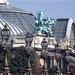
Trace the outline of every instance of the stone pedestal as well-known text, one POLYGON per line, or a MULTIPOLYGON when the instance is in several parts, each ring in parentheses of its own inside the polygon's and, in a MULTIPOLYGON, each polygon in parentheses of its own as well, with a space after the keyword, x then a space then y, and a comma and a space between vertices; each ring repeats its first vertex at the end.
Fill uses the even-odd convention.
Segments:
POLYGON ((31 71, 31 69, 27 69, 24 75, 33 75, 31 71))
POLYGON ((11 75, 10 70, 10 68, 8 67, 4 67, 2 73, 0 75, 11 75))
POLYGON ((49 75, 47 71, 48 70, 44 70, 44 72, 40 75, 49 75))
POLYGON ((9 66, 8 65, 7 56, 7 52, 5 52, 5 59, 3 69, 1 74, 0 75, 11 75, 9 66))
POLYGON ((33 48, 35 46, 37 48, 41 48, 41 43, 44 37, 45 39, 46 37, 46 40, 48 43, 48 48, 54 48, 55 47, 54 44, 56 43, 55 38, 54 36, 47 37, 48 36, 40 35, 35 35, 37 36, 33 36, 33 40, 32 44, 33 48))
POLYGON ((55 75, 64 75, 62 74, 61 73, 60 71, 59 73, 55 73, 55 75))

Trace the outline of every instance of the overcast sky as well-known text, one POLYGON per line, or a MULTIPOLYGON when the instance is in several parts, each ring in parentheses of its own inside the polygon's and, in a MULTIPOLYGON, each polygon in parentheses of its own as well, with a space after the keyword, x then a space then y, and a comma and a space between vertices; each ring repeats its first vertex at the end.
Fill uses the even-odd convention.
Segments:
POLYGON ((36 13, 41 10, 42 11, 44 12, 44 17, 47 18, 45 17, 50 16, 52 18, 73 18, 74 22, 75 20, 75 0, 7 0, 8 2, 12 4, 12 6, 17 7, 24 10, 32 13, 36 16, 36 13))

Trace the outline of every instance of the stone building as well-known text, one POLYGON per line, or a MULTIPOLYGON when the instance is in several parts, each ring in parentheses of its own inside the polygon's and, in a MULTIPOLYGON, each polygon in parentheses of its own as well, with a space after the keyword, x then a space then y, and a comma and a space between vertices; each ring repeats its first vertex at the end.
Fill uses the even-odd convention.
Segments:
MULTIPOLYGON (((7 24, 7 25, 11 32, 10 41, 11 39, 12 49, 15 49, 20 46, 25 46, 25 37, 28 32, 30 32, 32 35, 35 27, 34 21, 35 23, 35 19, 34 19, 35 17, 31 12, 25 11, 21 9, 17 8, 13 6, 8 2, 6 1, 8 0, 0 0, 0 32, 2 28, 3 29, 5 24, 7 24)), ((55 27, 52 28, 53 33, 54 37, 45 37, 48 42, 49 46, 48 47, 49 55, 50 55, 47 61, 49 67, 47 68, 50 68, 55 65, 56 65, 56 62, 54 58, 55 52, 54 47, 56 46, 53 44, 56 44, 56 42, 60 42, 60 40, 62 40, 66 35, 69 40, 72 39, 70 40, 74 39, 74 36, 72 28, 73 20, 72 18, 60 18, 58 19, 57 19, 55 27)), ((35 35, 33 35, 33 41, 32 46, 35 47, 38 55, 36 56, 39 58, 41 50, 41 42, 44 37, 35 35)), ((63 67, 63 59, 61 59, 61 65, 62 63, 61 67, 63 67)), ((41 59, 40 62, 42 62, 41 65, 43 65, 43 60, 40 58, 41 59)), ((1 39, 1 34, 0 36, 0 41, 1 39)), ((72 48, 71 50, 73 51, 72 48)))

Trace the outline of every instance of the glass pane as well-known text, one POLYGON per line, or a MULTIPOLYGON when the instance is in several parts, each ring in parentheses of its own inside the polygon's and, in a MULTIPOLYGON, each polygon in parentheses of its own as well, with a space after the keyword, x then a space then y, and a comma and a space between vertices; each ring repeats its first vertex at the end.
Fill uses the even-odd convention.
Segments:
POLYGON ((7 36, 11 35, 10 34, 10 31, 2 31, 2 35, 7 36))
POLYGON ((7 35, 7 31, 3 31, 3 35, 6 36, 7 35))
POLYGON ((10 35, 10 31, 7 31, 7 35, 9 36, 10 35))

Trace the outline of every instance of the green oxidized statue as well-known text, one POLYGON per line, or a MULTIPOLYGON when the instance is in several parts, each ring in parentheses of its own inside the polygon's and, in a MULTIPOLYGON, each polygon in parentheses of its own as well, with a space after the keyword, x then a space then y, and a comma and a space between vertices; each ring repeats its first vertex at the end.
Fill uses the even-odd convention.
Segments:
POLYGON ((45 36, 52 36, 52 32, 53 33, 51 29, 53 24, 55 27, 55 23, 56 19, 50 19, 50 17, 47 17, 44 21, 43 16, 43 12, 41 11, 39 11, 37 17, 35 17, 35 26, 36 24, 35 31, 34 32, 38 34, 39 31, 42 35, 45 34, 47 35, 45 36))

